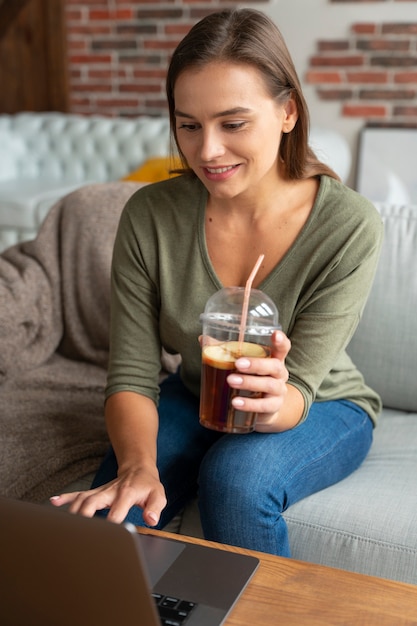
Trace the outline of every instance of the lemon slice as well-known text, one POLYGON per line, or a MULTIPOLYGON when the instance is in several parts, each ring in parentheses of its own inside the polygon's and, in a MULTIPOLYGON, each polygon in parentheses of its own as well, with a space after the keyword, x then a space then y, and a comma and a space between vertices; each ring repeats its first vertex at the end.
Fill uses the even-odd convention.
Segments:
POLYGON ((248 342, 242 342, 240 345, 238 341, 231 341, 214 345, 208 345, 203 348, 203 361, 207 364, 220 369, 228 369, 233 368, 236 359, 242 356, 250 357, 263 358, 268 357, 268 349, 260 345, 248 342))

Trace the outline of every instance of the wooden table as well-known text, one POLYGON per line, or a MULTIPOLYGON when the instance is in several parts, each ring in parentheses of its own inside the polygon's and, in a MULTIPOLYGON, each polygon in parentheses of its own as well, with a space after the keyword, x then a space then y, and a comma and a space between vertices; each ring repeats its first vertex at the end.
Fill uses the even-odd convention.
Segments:
MULTIPOLYGON (((225 626, 266 626, 289 625, 306 626, 315 625, 390 626, 417 625, 417 586, 349 572, 332 568, 219 544, 210 544, 227 550, 251 554, 260 558, 260 565, 225 622, 225 626)), ((210 546, 208 541, 145 529, 139 531, 210 546)))

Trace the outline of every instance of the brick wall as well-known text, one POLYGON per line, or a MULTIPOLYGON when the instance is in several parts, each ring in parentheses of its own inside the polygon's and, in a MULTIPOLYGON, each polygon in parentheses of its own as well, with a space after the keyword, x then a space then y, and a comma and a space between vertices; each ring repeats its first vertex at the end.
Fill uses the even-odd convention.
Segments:
MULTIPOLYGON (((171 52, 195 22, 207 14, 223 8, 235 7, 238 0, 65 0, 68 37, 70 96, 70 111, 75 113, 132 116, 144 114, 157 115, 166 113, 165 84, 165 74, 171 52)), ((263 0, 253 0, 253 4, 261 9, 263 0)))
MULTIPOLYGON (((362 118, 369 124, 417 127, 417 23, 356 23, 351 26, 349 34, 345 39, 321 40, 317 42, 317 53, 309 60, 309 70, 304 78, 308 83, 316 86, 318 97, 325 102, 339 102, 341 116, 362 118)), ((334 2, 342 2, 346 0, 330 0, 334 2)), ((412 0, 393 0, 403 2, 412 0)), ((388 0, 374 0, 375 2, 388 0)))
MULTIPOLYGON (((164 79, 169 57, 174 47, 196 21, 205 15, 221 8, 232 7, 239 3, 235 0, 65 0, 68 36, 70 92, 70 110, 75 113, 132 116, 144 114, 159 115, 166 112, 164 79)), ((319 97, 324 102, 339 102, 341 116, 360 118, 369 123, 417 126, 417 23, 375 23, 356 23, 349 28, 346 38, 336 40, 332 39, 318 41, 316 54, 309 60, 309 68, 304 78, 306 82, 315 86, 319 97)), ((416 4, 417 0, 328 0, 335 3, 357 2, 378 4, 382 2, 407 2, 416 4)), ((270 0, 253 0, 254 7, 262 9, 270 0)))

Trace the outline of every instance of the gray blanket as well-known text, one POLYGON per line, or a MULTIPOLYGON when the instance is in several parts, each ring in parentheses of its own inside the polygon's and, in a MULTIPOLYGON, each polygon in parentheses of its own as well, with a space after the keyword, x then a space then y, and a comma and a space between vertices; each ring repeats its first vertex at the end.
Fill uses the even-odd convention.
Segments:
POLYGON ((66 484, 96 469, 108 445, 103 416, 103 398, 108 352, 109 302, 109 277, 112 248, 120 213, 127 199, 138 188, 139 184, 123 182, 87 186, 65 197, 50 210, 35 240, 14 246, 0 254, 0 494, 12 497, 40 501, 61 490, 66 484))

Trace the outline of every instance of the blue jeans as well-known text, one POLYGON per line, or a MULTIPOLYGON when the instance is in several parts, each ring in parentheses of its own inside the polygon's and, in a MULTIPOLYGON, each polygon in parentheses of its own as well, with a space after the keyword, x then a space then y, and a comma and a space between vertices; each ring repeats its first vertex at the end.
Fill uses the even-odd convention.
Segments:
MULTIPOLYGON (((287 527, 282 514, 290 505, 307 496, 341 480, 357 469, 367 455, 372 442, 373 425, 367 413, 354 403, 343 400, 313 403, 306 420, 294 429, 279 433, 267 434, 254 432, 246 435, 231 435, 218 433, 200 426, 198 419, 199 400, 184 387, 177 373, 162 382, 159 410, 158 465, 161 481, 165 488, 168 503, 161 516, 158 528, 163 528, 184 506, 187 502, 198 494, 201 520, 205 537, 210 540, 284 556, 290 556, 287 527)), ((93 488, 112 480, 117 475, 117 461, 111 448, 93 481, 93 488)), ((140 508, 132 507, 126 520, 139 526, 144 525, 140 508)))

